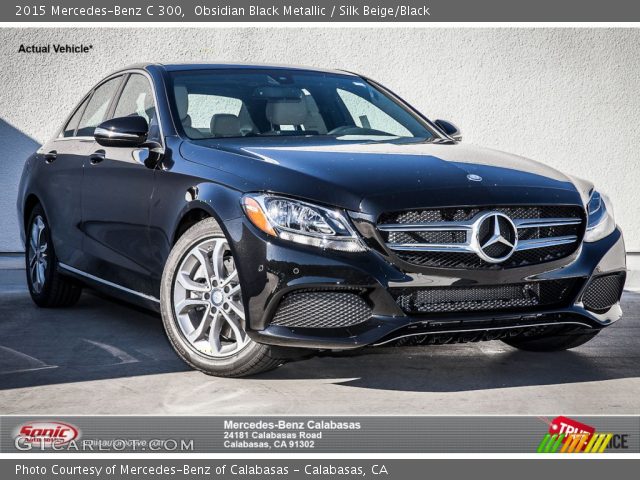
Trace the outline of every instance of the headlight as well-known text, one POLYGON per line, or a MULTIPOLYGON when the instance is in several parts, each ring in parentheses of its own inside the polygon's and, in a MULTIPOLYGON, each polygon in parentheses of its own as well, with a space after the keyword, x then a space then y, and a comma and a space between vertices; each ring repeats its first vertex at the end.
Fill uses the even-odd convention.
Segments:
POLYGON ((300 201, 287 198, 263 194, 248 194, 242 197, 242 205, 246 215, 255 226, 267 234, 298 243, 323 248, 351 252, 360 252, 366 249, 344 214, 338 210, 334 210, 300 201))
POLYGON ((594 190, 587 206, 588 222, 584 240, 587 242, 593 242, 601 239, 607 236, 613 232, 616 226, 614 217, 613 208, 609 199, 606 195, 594 190))

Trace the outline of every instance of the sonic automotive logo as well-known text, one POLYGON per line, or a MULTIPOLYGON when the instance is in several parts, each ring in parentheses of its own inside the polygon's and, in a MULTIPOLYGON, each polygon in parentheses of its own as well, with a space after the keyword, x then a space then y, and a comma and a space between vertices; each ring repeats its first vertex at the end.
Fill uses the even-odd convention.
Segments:
POLYGON ((21 449, 28 448, 35 446, 39 448, 49 448, 60 447, 68 444, 79 438, 80 432, 78 428, 70 424, 54 421, 34 421, 23 424, 16 429, 15 442, 16 447, 21 449))
POLYGON ((548 433, 544 436, 537 449, 537 453, 603 453, 607 448, 622 449, 628 448, 628 434, 598 433, 593 427, 564 416, 558 416, 549 423, 549 428, 548 433))

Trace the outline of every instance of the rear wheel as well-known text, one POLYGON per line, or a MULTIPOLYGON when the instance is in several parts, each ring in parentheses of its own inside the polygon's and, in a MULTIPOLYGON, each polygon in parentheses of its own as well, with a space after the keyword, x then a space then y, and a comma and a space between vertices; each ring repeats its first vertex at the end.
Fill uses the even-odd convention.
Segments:
POLYGON ((52 240, 51 229, 41 206, 37 205, 32 211, 28 221, 26 231, 27 235, 25 253, 27 282, 30 294, 34 302, 41 307, 67 307, 76 303, 80 297, 82 289, 73 279, 61 275, 57 270, 57 260, 52 240))
POLYGON ((575 348, 586 343, 595 337, 601 330, 586 330, 584 331, 575 331, 564 333, 548 333, 529 335, 524 334, 511 338, 503 339, 503 342, 511 346, 525 351, 542 352, 560 351, 575 348))
POLYGON ((225 236, 214 219, 210 218, 201 221, 189 229, 178 241, 169 256, 163 274, 161 289, 161 311, 166 332, 173 346, 182 359, 193 367, 210 375, 232 377, 248 376, 275 368, 285 362, 278 353, 279 349, 253 342, 245 331, 245 315, 242 300, 242 291, 234 259, 225 236))

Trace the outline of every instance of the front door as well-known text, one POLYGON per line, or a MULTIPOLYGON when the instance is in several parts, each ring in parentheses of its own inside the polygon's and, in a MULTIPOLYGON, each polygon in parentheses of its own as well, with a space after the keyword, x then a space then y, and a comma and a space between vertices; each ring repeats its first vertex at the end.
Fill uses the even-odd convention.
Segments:
MULTIPOLYGON (((154 185, 154 171, 139 161, 141 149, 122 147, 104 147, 95 142, 86 163, 82 192, 82 222, 85 235, 83 245, 88 272, 102 279, 136 292, 152 295, 150 285, 148 220, 150 203, 154 185)), ((114 104, 110 118, 138 115, 145 117, 150 125, 150 138, 160 142, 155 115, 155 103, 149 82, 145 76, 140 74, 129 74, 114 104)))

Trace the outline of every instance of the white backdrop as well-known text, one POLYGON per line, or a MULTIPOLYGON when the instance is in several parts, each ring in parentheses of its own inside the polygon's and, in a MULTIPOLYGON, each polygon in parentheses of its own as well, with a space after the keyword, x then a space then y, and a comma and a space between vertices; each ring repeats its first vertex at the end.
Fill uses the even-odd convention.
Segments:
POLYGON ((0 167, 0 251, 20 251, 15 210, 16 189, 24 159, 55 131, 73 106, 90 87, 111 70, 140 61, 224 61, 301 64, 357 71, 382 82, 430 117, 452 120, 461 127, 465 140, 536 159, 575 175, 591 179, 612 196, 618 221, 625 231, 628 251, 640 251, 640 216, 637 211, 640 195, 638 162, 640 143, 640 29, 464 29, 226 28, 153 28, 19 29, 0 29, 0 167), (19 45, 55 43, 92 44, 93 48, 89 54, 18 54, 19 45))

